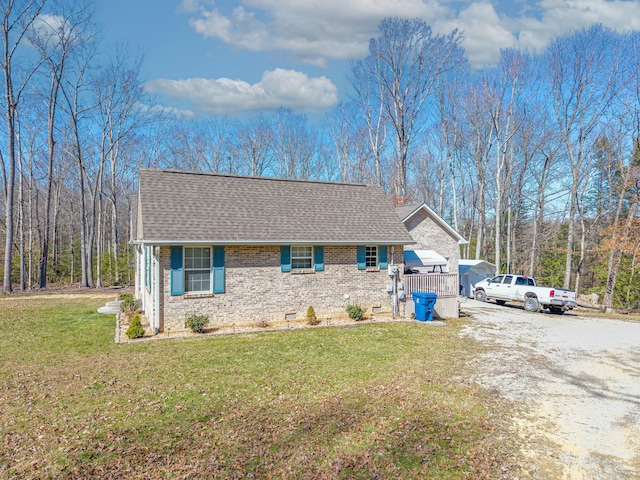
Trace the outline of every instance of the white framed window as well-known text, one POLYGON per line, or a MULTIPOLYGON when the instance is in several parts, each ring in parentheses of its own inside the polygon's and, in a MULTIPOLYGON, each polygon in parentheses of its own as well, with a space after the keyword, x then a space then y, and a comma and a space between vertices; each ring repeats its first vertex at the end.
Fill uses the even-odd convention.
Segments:
POLYGON ((291 269, 311 269, 313 264, 313 246, 291 246, 291 269))
POLYGON ((207 292, 211 291, 211 247, 184 247, 184 276, 185 279, 184 292, 207 292))
POLYGON ((374 245, 375 246, 365 246, 365 266, 368 268, 376 268, 378 265, 378 247, 374 245))

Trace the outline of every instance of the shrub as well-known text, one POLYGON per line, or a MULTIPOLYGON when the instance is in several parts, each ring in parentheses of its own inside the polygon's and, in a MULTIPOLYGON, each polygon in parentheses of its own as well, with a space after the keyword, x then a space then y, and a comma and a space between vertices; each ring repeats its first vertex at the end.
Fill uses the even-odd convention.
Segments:
POLYGON ((349 305, 345 308, 350 318, 359 321, 363 319, 365 309, 359 305, 355 304, 356 305, 349 305))
POLYGON ((128 328, 125 333, 128 338, 131 339, 140 338, 144 336, 144 329, 142 326, 139 315, 135 315, 132 320, 128 328))
POLYGON ((123 313, 133 313, 140 308, 141 304, 139 300, 135 299, 132 294, 128 293, 122 294, 117 299, 121 301, 120 308, 123 313))
POLYGON ((321 322, 317 319, 313 306, 309 306, 306 313, 307 323, 310 325, 317 325, 321 322))
POLYGON ((190 328, 194 333, 201 333, 204 331, 204 327, 209 324, 209 317, 205 315, 198 315, 194 313, 186 318, 186 322, 185 323, 186 327, 190 328))

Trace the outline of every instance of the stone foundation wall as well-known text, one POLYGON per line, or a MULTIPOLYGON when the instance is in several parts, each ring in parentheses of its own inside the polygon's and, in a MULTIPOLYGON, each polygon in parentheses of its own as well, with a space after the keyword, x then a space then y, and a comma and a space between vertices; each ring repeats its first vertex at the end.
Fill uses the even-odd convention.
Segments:
MULTIPOLYGON (((262 321, 271 322, 306 318, 306 309, 312 305, 319 319, 346 316, 345 307, 349 304, 360 304, 369 312, 376 306, 376 313, 391 315, 392 305, 391 296, 386 287, 392 282, 385 269, 358 270, 356 261, 357 255, 356 246, 324 246, 324 271, 280 272, 280 246, 225 246, 225 293, 215 294, 192 294, 170 295, 170 247, 163 246, 160 253, 161 289, 161 320, 162 332, 183 330, 185 317, 193 313, 209 315, 210 326, 249 325, 262 321)), ((402 259, 402 247, 395 246, 395 260, 402 259)), ((389 246, 389 264, 392 259, 389 246)))

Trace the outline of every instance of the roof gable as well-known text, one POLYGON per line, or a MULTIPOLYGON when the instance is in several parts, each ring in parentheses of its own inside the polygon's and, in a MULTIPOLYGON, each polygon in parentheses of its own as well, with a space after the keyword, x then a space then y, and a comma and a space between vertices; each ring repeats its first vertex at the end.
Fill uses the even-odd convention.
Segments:
POLYGON ((201 242, 225 244, 272 244, 295 243, 350 244, 368 243, 391 244, 408 244, 414 242, 404 226, 398 219, 389 200, 378 186, 354 184, 277 179, 273 178, 187 172, 171 170, 141 169, 139 181, 139 241, 151 243, 192 243, 201 242))
POLYGON ((426 215, 430 217, 435 222, 444 230, 457 240, 459 244, 466 244, 469 242, 462 237, 459 233, 429 207, 424 203, 420 205, 415 204, 413 205, 404 205, 395 207, 396 209, 396 214, 399 216, 403 223, 405 223, 420 211, 424 211, 426 215))
POLYGON ((462 275, 469 272, 483 271, 490 272, 495 272, 496 269, 494 264, 484 260, 460 259, 459 262, 459 274, 462 275))

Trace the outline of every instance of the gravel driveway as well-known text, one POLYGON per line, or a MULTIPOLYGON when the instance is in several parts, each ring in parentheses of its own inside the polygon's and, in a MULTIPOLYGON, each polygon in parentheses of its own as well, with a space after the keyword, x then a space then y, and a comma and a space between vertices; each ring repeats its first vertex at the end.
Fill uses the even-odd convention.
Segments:
POLYGON ((529 478, 552 479, 640 479, 640 323, 578 316, 570 313, 562 316, 543 313, 531 314, 516 306, 498 306, 491 302, 482 303, 470 300, 462 304, 462 311, 472 315, 474 320, 461 332, 482 342, 487 348, 486 352, 471 361, 477 362, 477 382, 516 402, 515 422, 526 463, 525 470, 529 478))

